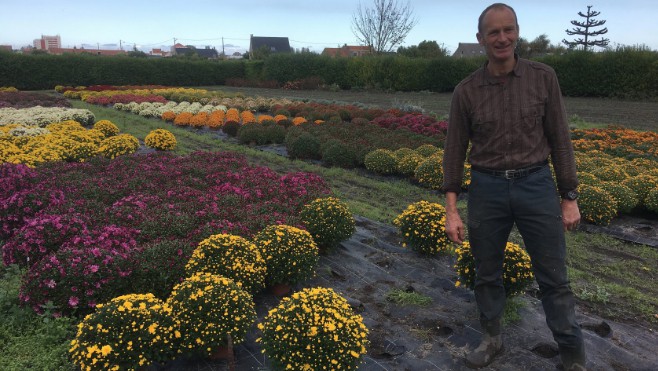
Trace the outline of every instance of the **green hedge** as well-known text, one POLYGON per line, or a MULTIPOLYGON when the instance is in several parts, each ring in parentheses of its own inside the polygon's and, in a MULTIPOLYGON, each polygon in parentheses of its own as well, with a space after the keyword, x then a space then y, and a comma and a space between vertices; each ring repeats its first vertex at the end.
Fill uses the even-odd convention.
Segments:
MULTIPOLYGON (((481 66, 485 59, 479 58, 451 58, 421 59, 390 55, 347 58, 333 58, 310 53, 292 54, 276 54, 260 61, 214 61, 178 58, 133 58, 125 56, 107 57, 88 55, 26 55, 14 53, 0 52, 0 86, 13 86, 21 90, 51 89, 57 85, 86 85, 102 84, 125 85, 154 84, 172 86, 224 85, 228 78, 244 79, 248 81, 276 81, 281 84, 291 81, 314 77, 329 85, 335 84, 344 89, 369 88, 397 91, 420 91, 451 92, 457 83, 481 66)), ((559 77, 563 94, 567 96, 586 96, 636 98, 647 98, 658 97, 658 52, 628 48, 614 51, 596 53, 580 52, 571 52, 564 55, 548 56, 536 59, 553 67, 559 77)))
POLYGON ((563 95, 570 96, 611 97, 628 98, 646 98, 658 96, 658 52, 653 51, 624 49, 617 51, 594 53, 578 51, 559 56, 549 56, 538 59, 554 68, 559 78, 563 95))
POLYGON ((13 53, 0 53, 0 86, 12 86, 22 90, 33 90, 52 89, 57 85, 87 86, 100 84, 119 85, 141 85, 145 84, 177 86, 223 85, 228 77, 245 77, 245 64, 240 61, 214 61, 173 58, 135 58, 124 56, 111 57, 74 54, 60 55, 28 55, 13 53))

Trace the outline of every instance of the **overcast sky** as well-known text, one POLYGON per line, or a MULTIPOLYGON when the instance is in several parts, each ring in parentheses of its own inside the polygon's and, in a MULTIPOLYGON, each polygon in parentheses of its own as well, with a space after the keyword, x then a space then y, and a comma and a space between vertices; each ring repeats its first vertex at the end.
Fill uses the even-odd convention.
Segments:
MULTIPOLYGON (((147 52, 154 48, 168 48, 175 42, 199 47, 212 46, 221 51, 223 42, 226 54, 248 50, 250 35, 288 37, 293 48, 308 48, 319 53, 326 47, 337 47, 344 44, 359 45, 351 29, 352 17, 359 5, 370 7, 374 0, 263 0, 198 0, 176 1, 115 0, 109 1, 85 0, 0 0, 0 8, 3 14, 0 23, 0 44, 20 47, 30 45, 42 35, 60 35, 63 47, 90 46, 106 49, 118 49, 120 44, 126 49, 132 49, 133 45, 147 52)), ((584 20, 577 13, 587 11, 587 5, 594 5, 593 10, 602 12, 596 19, 608 21, 605 25, 609 31, 604 37, 610 39, 610 46, 643 44, 658 51, 658 0, 601 0, 597 1, 565 0, 516 0, 506 2, 517 11, 522 36, 530 40, 545 33, 553 44, 560 43, 562 39, 574 40, 574 36, 567 36, 564 30, 572 28, 571 20, 584 20)), ((416 45, 423 40, 436 41, 454 52, 460 42, 476 42, 477 19, 482 10, 495 1, 465 0, 410 0, 409 4, 413 10, 418 22, 405 40, 404 46, 416 45)))

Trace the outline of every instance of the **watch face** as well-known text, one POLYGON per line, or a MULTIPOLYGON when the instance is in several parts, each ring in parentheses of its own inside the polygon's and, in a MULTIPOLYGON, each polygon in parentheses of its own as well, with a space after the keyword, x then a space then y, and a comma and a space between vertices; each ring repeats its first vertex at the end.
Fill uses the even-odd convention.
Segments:
POLYGON ((576 200, 578 197, 578 192, 574 190, 571 190, 573 191, 569 191, 566 195, 566 198, 570 200, 576 200))

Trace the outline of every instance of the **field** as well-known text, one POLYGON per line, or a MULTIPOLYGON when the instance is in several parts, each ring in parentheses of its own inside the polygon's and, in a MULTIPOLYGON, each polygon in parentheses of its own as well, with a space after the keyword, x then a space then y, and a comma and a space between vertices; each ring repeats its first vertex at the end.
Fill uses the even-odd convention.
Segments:
MULTIPOLYGON (((452 94, 448 93, 413 92, 397 92, 393 93, 362 91, 342 91, 338 92, 315 90, 317 91, 288 91, 276 89, 242 88, 224 86, 220 87, 206 87, 227 92, 241 92, 248 96, 285 97, 304 99, 336 101, 351 104, 356 102, 383 107, 392 107, 404 105, 412 105, 422 108, 428 112, 434 112, 440 115, 447 115, 452 94)), ((564 97, 568 117, 576 115, 585 123, 602 125, 615 124, 638 130, 658 130, 658 102, 644 101, 624 101, 596 98, 564 97)))
MULTIPOLYGON (((178 139, 181 155, 196 150, 227 150, 245 154, 252 164, 267 166, 279 173, 306 171, 322 175, 334 193, 347 202, 357 217, 357 233, 347 242, 321 257, 317 277, 294 289, 318 285, 332 287, 345 295, 364 317, 371 334, 371 343, 362 370, 462 370, 461 356, 477 341, 479 330, 472 293, 455 287, 454 258, 449 256, 426 258, 402 247, 391 220, 409 204, 422 199, 442 203, 442 198, 437 192, 421 188, 401 178, 378 176, 361 169, 350 170, 324 167, 311 162, 289 160, 271 152, 276 148, 237 145, 207 131, 179 128, 155 119, 148 119, 111 109, 74 101, 74 107, 90 109, 98 119, 109 119, 126 132, 142 138, 151 129, 167 125, 178 139), (399 300, 392 294, 401 292, 429 298, 430 304, 415 303, 404 296, 399 300)), ((590 357, 590 368, 596 370, 649 370, 658 363, 658 358, 652 348, 656 341, 655 328, 658 323, 658 290, 655 286, 658 253, 655 248, 610 237, 604 233, 590 233, 584 230, 568 234, 569 266, 574 290, 579 299, 577 311, 584 328, 590 357)), ((493 364, 490 369, 554 369, 558 358, 543 319, 543 311, 531 289, 528 294, 512 302, 504 331, 507 348, 504 359, 493 364)), ((294 91, 216 87, 208 87, 227 92, 241 92, 247 96, 288 97, 373 105, 385 108, 412 105, 442 116, 448 113, 450 94, 307 91, 294 91)), ((565 102, 572 124, 580 128, 616 124, 639 130, 656 130, 658 126, 658 102, 628 102, 583 98, 566 98, 565 102)), ((253 340, 259 335, 255 330, 250 332, 246 343, 236 347, 236 370, 267 370, 269 363, 253 340)), ((658 241, 656 221, 642 215, 621 221, 651 241, 658 241)), ((230 367, 223 361, 192 360, 163 367, 168 370, 222 370, 230 367)), ((29 355, 29 347, 35 344, 27 342, 22 354, 17 343, 13 353, 2 351, 0 366, 10 364, 8 358, 29 355)), ((260 317, 279 300, 274 295, 264 295, 257 303, 260 317)), ((512 239, 518 241, 520 236, 513 234, 512 239)))

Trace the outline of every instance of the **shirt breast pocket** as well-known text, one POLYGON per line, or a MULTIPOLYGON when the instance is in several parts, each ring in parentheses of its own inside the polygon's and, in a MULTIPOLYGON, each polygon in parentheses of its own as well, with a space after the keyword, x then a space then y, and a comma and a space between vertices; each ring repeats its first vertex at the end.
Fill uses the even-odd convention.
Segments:
POLYGON ((521 116, 523 121, 528 128, 534 128, 538 125, 543 125, 543 119, 545 115, 545 108, 543 104, 536 104, 528 107, 521 108, 521 116))
POLYGON ((494 115, 483 115, 476 117, 473 121, 472 126, 472 130, 474 134, 479 135, 486 135, 490 134, 495 131, 495 125, 496 121, 494 115))

